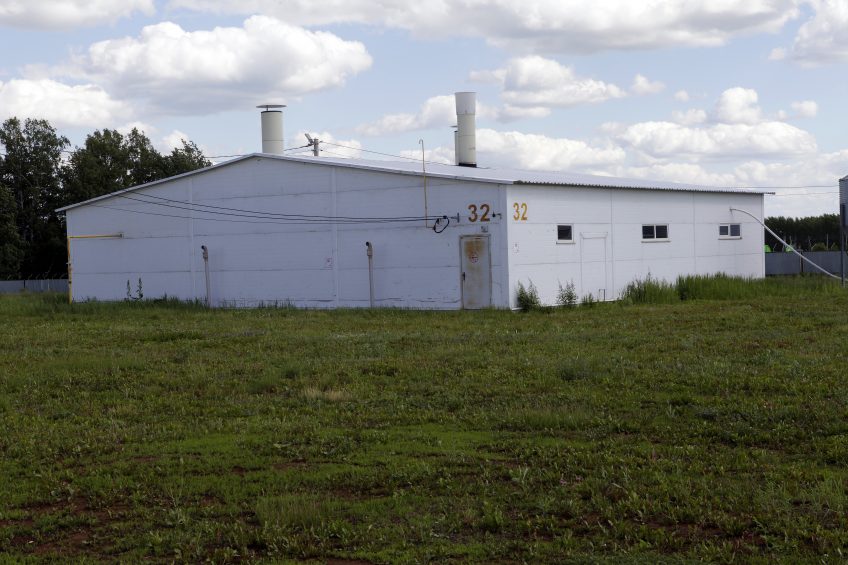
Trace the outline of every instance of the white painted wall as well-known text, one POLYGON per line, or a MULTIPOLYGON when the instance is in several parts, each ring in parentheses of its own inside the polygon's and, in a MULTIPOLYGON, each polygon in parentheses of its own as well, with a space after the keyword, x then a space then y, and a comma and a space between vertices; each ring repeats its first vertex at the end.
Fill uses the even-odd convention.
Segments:
MULTIPOLYGON (((68 232, 71 236, 72 290, 74 300, 119 300, 125 298, 128 279, 134 293, 140 277, 146 299, 166 295, 184 299, 205 299, 205 284, 201 245, 209 247, 212 296, 214 305, 247 306, 285 302, 308 307, 369 306, 368 266, 365 242, 370 240, 374 249, 374 282, 376 305, 421 308, 460 308, 460 235, 480 233, 485 225, 492 245, 493 305, 507 304, 506 270, 502 258, 503 220, 489 216, 490 222, 470 222, 468 205, 488 203, 493 211, 504 190, 492 184, 428 179, 428 214, 460 216, 440 235, 424 225, 424 221, 358 224, 272 221, 258 224, 256 218, 214 216, 214 221, 204 220, 208 215, 136 201, 118 196, 67 211, 68 232), (80 239, 72 236, 113 233, 123 232, 122 239, 80 239)), ((424 191, 421 177, 259 157, 126 194, 133 199, 148 194, 196 204, 278 213, 354 217, 424 216, 424 191)))
POLYGON ((605 299, 616 299, 627 284, 637 278, 653 277, 673 282, 680 274, 712 274, 722 272, 733 276, 764 277, 763 238, 762 226, 743 214, 730 212, 730 205, 745 209, 763 218, 763 199, 762 195, 651 190, 535 187, 513 185, 507 191, 508 207, 527 205, 526 220, 508 217, 508 260, 512 307, 519 280, 527 287, 531 281, 537 288, 543 303, 554 305, 559 285, 573 281, 580 298, 590 293, 598 299, 600 280, 605 281, 605 299), (642 239, 642 224, 668 224, 669 241, 647 241, 642 239), (723 223, 741 223, 742 238, 730 240, 718 238, 718 226, 723 223), (557 243, 557 224, 573 224, 573 243, 557 243))

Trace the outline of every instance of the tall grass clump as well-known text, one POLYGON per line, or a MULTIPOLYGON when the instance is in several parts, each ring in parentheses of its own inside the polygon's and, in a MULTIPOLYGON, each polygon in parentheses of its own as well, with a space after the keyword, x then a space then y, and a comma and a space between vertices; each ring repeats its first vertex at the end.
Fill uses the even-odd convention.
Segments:
POLYGON ((577 305, 578 298, 577 295, 574 282, 570 281, 564 288, 560 282, 558 286, 557 304, 562 307, 573 307, 577 305))
POLYGON ((533 310, 541 309, 541 302, 538 293, 539 292, 531 280, 528 285, 530 286, 526 287, 519 280, 517 288, 517 304, 520 310, 527 312, 533 310))
POLYGON ((721 273, 713 275, 691 275, 678 277, 675 286, 680 300, 695 300, 699 299, 720 300, 754 299, 768 297, 795 297, 802 295, 835 293, 841 291, 839 281, 819 275, 784 277, 770 277, 758 279, 731 276, 721 273))
POLYGON ((628 303, 639 304, 647 303, 654 304, 667 304, 677 302, 679 299, 675 285, 662 280, 655 279, 649 274, 643 279, 636 279, 627 285, 621 294, 620 299, 628 303))

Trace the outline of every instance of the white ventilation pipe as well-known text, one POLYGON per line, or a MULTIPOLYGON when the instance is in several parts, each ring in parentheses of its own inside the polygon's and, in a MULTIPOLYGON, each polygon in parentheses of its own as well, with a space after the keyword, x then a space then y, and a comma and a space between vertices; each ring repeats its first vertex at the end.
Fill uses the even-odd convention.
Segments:
POLYGON ((457 119, 457 132, 455 136, 457 166, 477 167, 476 154, 476 92, 456 92, 455 96, 457 119))
POLYGON ((281 109, 286 105, 272 104, 265 104, 256 107, 265 109, 261 113, 262 153, 282 155, 284 150, 283 131, 283 113, 281 109))

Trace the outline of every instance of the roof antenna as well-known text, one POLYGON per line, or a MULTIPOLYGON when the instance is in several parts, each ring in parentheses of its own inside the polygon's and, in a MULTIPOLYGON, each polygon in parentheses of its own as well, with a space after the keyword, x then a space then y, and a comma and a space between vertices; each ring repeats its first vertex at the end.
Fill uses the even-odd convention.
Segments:
POLYGON ((305 133, 305 137, 307 138, 308 142, 307 146, 311 146, 313 151, 313 156, 318 157, 320 154, 319 144, 321 140, 316 137, 314 139, 309 133, 305 133))

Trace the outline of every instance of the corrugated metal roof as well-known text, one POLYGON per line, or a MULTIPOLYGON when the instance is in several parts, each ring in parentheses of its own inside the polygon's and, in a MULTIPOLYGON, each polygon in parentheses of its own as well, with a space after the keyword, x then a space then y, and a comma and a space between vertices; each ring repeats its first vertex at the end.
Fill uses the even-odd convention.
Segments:
MULTIPOLYGON (((512 185, 531 185, 557 187, 587 187, 700 192, 763 194, 773 194, 773 192, 762 190, 645 180, 562 172, 530 171, 515 169, 501 169, 478 167, 464 167, 431 163, 426 163, 426 175, 430 177, 512 185)), ((335 166, 400 174, 422 175, 421 161, 386 161, 324 157, 308 157, 284 156, 255 153, 191 172, 137 186, 57 209, 63 211, 123 193, 153 186, 175 179, 197 174, 208 173, 215 169, 253 158, 266 158, 326 166, 335 166)))

